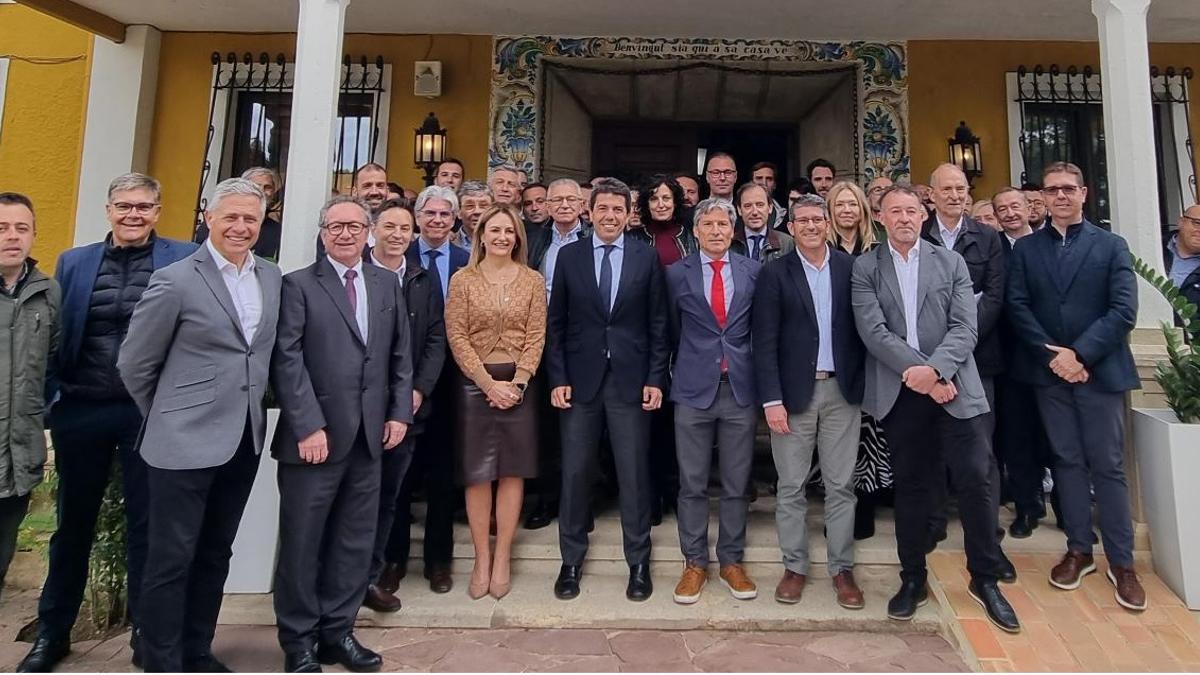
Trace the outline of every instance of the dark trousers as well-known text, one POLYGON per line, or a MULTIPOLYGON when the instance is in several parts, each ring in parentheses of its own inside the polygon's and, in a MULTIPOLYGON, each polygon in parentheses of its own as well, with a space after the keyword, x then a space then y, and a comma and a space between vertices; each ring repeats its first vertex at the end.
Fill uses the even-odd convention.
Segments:
POLYGON ((374 547, 368 579, 370 583, 377 583, 385 562, 386 549, 398 508, 409 509, 409 504, 398 505, 398 498, 402 484, 411 464, 416 435, 406 435, 404 441, 394 449, 384 452, 381 463, 380 496, 374 547))
MULTIPOLYGON (((930 534, 943 532, 947 529, 949 517, 949 497, 952 486, 951 479, 944 461, 939 459, 935 470, 944 477, 943 481, 931 485, 931 514, 929 526, 930 534)), ((994 436, 996 425, 996 390, 994 377, 981 377, 990 412, 980 416, 984 431, 994 454, 998 452, 991 440, 994 436)), ((993 464, 994 472, 990 479, 992 487, 996 492, 996 503, 1000 504, 1000 495, 1003 483, 1000 474, 998 458, 993 464)), ((1003 531, 998 529, 997 536, 1003 538, 1003 531)))
MULTIPOLYGON (((538 477, 529 481, 538 497, 539 502, 555 506, 559 503, 561 485, 562 461, 560 418, 559 410, 552 406, 548 395, 544 394, 538 398, 538 434, 539 438, 538 477)), ((535 391, 547 392, 551 389, 544 382, 544 378, 538 376, 530 386, 535 387, 535 391)))
POLYGON ((1123 465, 1125 393, 1101 391, 1091 384, 1064 384, 1037 388, 1037 400, 1054 455, 1056 482, 1069 551, 1092 552, 1093 541, 1091 505, 1094 492, 1104 550, 1112 566, 1133 567, 1133 527, 1127 480, 1123 465))
POLYGON ((381 473, 381 458, 371 456, 361 429, 346 459, 334 463, 310 464, 280 463, 278 474, 280 501, 280 544, 274 584, 274 604, 277 620, 279 641, 286 654, 314 648, 318 644, 333 644, 351 632, 367 587, 379 508, 381 473))
POLYGON ((192 661, 210 652, 232 553, 232 545, 259 466, 259 456, 255 453, 251 425, 247 419, 243 436, 234 456, 223 465, 200 469, 172 470, 149 467, 150 539, 143 590, 141 642, 146 672, 178 672, 192 661))
POLYGON ((15 553, 17 539, 20 526, 27 512, 30 499, 30 493, 23 495, 0 498, 0 591, 2 591, 8 569, 15 553))
POLYGON ((606 375, 599 394, 589 402, 572 401, 572 406, 562 412, 563 477, 559 515, 559 542, 563 565, 581 565, 587 553, 591 487, 597 470, 599 445, 602 431, 607 427, 611 441, 619 488, 619 500, 625 557, 628 564, 648 564, 650 560, 650 477, 648 457, 650 415, 643 411, 640 404, 623 401, 612 379, 606 375))
POLYGON ((424 432, 416 439, 411 463, 401 485, 395 514, 385 552, 386 561, 407 567, 410 555, 411 537, 411 508, 414 492, 423 485, 426 501, 426 514, 423 547, 425 568, 450 566, 453 554, 453 522, 455 506, 454 457, 454 440, 456 425, 454 394, 459 375, 457 369, 447 364, 433 393, 434 407, 426 423, 424 432))
POLYGON ((133 401, 92 401, 62 398, 51 408, 49 422, 59 482, 57 493, 57 528, 50 541, 48 571, 38 608, 40 635, 56 640, 68 638, 77 617, 88 577, 88 566, 97 520, 111 473, 111 465, 115 456, 121 463, 126 533, 128 608, 134 627, 141 627, 140 607, 148 544, 149 496, 147 466, 138 453, 136 445, 142 418, 133 401))
POLYGON ((953 417, 929 397, 903 387, 892 409, 882 422, 891 449, 895 484, 896 537, 902 579, 923 583, 926 578, 925 556, 933 492, 937 485, 945 482, 945 472, 937 467, 942 464, 947 467, 957 491, 968 569, 973 579, 995 580, 1000 563, 1000 551, 996 536, 998 525, 998 491, 992 484, 996 472, 985 415, 963 420, 953 417))
POLYGON ((651 413, 650 449, 651 483, 653 491, 652 496, 652 506, 660 506, 665 509, 675 506, 680 490, 680 469, 676 452, 675 404, 665 399, 659 409, 651 413))
POLYGON ((1045 469, 1053 464, 1052 454, 1039 411, 1035 387, 1006 377, 997 378, 997 426, 995 436, 998 460, 1003 464, 1009 492, 1019 516, 1029 514, 1039 517, 1045 513, 1043 482, 1045 469))

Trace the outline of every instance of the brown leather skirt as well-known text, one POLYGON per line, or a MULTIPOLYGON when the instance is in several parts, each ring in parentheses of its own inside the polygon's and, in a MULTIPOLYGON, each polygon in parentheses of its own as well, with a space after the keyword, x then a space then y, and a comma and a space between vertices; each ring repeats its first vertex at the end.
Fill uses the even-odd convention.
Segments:
MULTIPOLYGON (((490 407, 486 394, 469 379, 463 376, 458 395, 457 460, 457 479, 461 485, 472 485, 509 477, 528 478, 536 477, 538 472, 537 393, 532 385, 527 388, 522 402, 513 408, 502 410, 490 407)), ((512 380, 516 372, 515 363, 485 364, 485 368, 494 380, 507 382, 512 380)))

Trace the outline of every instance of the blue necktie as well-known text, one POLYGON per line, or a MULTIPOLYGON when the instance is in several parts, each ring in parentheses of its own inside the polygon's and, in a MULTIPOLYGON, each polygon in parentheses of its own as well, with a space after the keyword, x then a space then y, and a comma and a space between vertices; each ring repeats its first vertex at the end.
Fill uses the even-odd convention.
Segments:
POLYGON ((610 259, 610 255, 615 246, 611 244, 603 245, 605 250, 601 265, 599 281, 599 289, 606 317, 611 313, 612 274, 612 268, 610 259))
POLYGON ((446 300, 447 292, 446 286, 442 282, 440 271, 437 264, 437 260, 442 254, 441 250, 434 249, 430 249, 425 253, 428 259, 428 263, 426 268, 434 281, 442 291, 444 301, 446 300))
POLYGON ((762 235, 752 235, 750 238, 752 242, 750 255, 751 259, 758 261, 760 260, 761 248, 763 237, 762 235))

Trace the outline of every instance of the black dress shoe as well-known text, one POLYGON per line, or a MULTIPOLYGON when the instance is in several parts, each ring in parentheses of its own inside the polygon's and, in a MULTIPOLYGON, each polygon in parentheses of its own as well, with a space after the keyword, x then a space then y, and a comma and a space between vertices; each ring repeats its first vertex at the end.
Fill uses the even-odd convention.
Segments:
POLYGON ((904 621, 911 620, 919 607, 927 603, 928 599, 928 588, 924 582, 902 581, 902 585, 895 595, 889 600, 887 613, 889 618, 904 621))
POLYGON ((642 601, 646 600, 651 596, 653 589, 650 573, 650 568, 649 564, 636 564, 630 566, 630 574, 626 592, 627 599, 634 601, 642 601))
POLYGON ((968 586, 968 594, 983 607, 988 618, 995 626, 1009 633, 1017 633, 1021 630, 1019 622, 1015 612, 1010 604, 1004 597, 996 583, 991 581, 980 581, 972 580, 968 586))
POLYGON ((284 671, 290 673, 317 673, 324 672, 313 650, 305 650, 298 652, 290 652, 285 654, 285 660, 284 671))
POLYGON ((999 581, 1008 584, 1016 583, 1018 577, 1016 568, 1011 561, 1002 550, 999 552, 1000 564, 997 575, 999 581))
POLYGON ((388 593, 394 594, 398 589, 400 582, 406 575, 406 568, 404 564, 395 562, 386 562, 382 571, 377 586, 388 593))
POLYGON ((234 672, 213 656, 211 652, 199 657, 186 659, 183 663, 183 672, 194 673, 229 673, 234 672))
POLYGON ((576 598, 580 593, 580 582, 582 575, 582 568, 578 565, 567 565, 562 565, 558 576, 554 585, 554 593, 557 598, 561 600, 568 600, 576 598))
POLYGON ((52 672, 54 667, 70 653, 70 639, 55 640, 44 636, 39 636, 28 653, 16 668, 16 672, 26 672, 45 673, 52 672))
POLYGON ((320 663, 328 665, 337 664, 353 672, 376 672, 380 670, 383 661, 380 655, 368 649, 359 643, 351 632, 336 643, 331 645, 320 645, 316 654, 320 663))
POLYGON ((140 629, 136 627, 131 631, 129 645, 131 649, 131 664, 138 669, 144 669, 144 662, 141 650, 141 633, 140 629))
POLYGON ((1011 524, 1008 531, 1011 536, 1018 539, 1030 537, 1039 524, 1039 518, 1034 514, 1019 513, 1016 518, 1011 524))
POLYGON ((387 613, 399 611, 402 607, 401 600, 391 593, 385 591, 377 585, 372 584, 368 586, 364 599, 363 605, 375 611, 387 613))
POLYGON ((539 501, 535 508, 527 517, 524 524, 524 528, 528 530, 534 530, 546 527, 557 517, 558 505, 549 502, 539 501))
POLYGON ((652 527, 656 527, 662 524, 663 520, 663 508, 660 500, 656 499, 651 507, 650 524, 652 527))
POLYGON ((447 593, 451 591, 453 587, 453 582, 450 570, 449 565, 438 565, 427 567, 425 571, 425 578, 429 580, 429 585, 432 592, 439 593, 447 593))

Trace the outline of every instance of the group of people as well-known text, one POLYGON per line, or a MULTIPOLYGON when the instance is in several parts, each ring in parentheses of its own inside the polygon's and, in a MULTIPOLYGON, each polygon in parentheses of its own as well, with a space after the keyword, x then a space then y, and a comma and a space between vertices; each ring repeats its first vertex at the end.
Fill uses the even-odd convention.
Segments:
MULTIPOLYGON (((773 593, 779 603, 800 603, 809 573, 807 494, 823 485, 828 569, 840 606, 865 606, 854 576, 854 539, 869 535, 871 496, 893 489, 902 584, 887 606, 890 618, 908 620, 927 599, 925 557, 945 535, 949 492, 957 494, 973 595, 1000 629, 1019 631, 1019 619, 997 584, 1017 577, 1000 546, 999 502, 1015 502, 1011 536, 1028 537, 1044 515, 1042 476, 1052 469, 1067 550, 1048 582, 1069 591, 1094 570, 1093 498, 1117 602, 1134 611, 1147 606, 1132 560, 1133 528, 1122 456, 1124 392, 1139 385, 1127 339, 1138 309, 1131 257, 1124 240, 1086 221, 1083 173, 1070 163, 1050 164, 1037 191, 1004 188, 990 200, 1000 231, 971 219, 970 185, 957 166, 938 166, 927 187, 839 181, 832 163, 815 160, 778 204, 775 166, 758 163, 742 186, 734 157, 714 152, 702 177, 655 175, 634 190, 615 178, 525 184, 519 169, 497 166, 486 183, 465 180, 461 162, 443 162, 433 183, 410 201, 376 163, 358 169, 353 194, 333 196, 320 211, 316 262, 286 275, 259 251, 279 177, 257 171, 221 182, 208 202, 200 245, 159 237, 160 185, 147 175, 124 174, 109 185, 106 240, 63 253, 51 280, 28 258, 36 231, 33 203, 17 193, 0 193, 0 305, 15 336, 2 361, 10 373, 0 489, 0 561, 6 569, 21 519, 44 465, 43 413, 55 448, 59 509, 35 643, 18 670, 46 673, 65 657, 84 589, 96 521, 114 460, 121 463, 127 525, 129 606, 134 663, 150 671, 226 671, 210 650, 235 535, 266 444, 279 463, 280 535, 274 603, 287 672, 315 672, 335 662, 355 671, 378 670, 382 660, 353 637, 357 609, 400 610, 397 588, 408 570, 413 494, 425 495, 424 575, 435 593, 451 591, 452 525, 461 494, 475 550, 467 594, 503 598, 513 586, 512 553, 528 480, 539 496, 525 527, 558 523, 562 565, 552 590, 563 601, 580 595, 598 477, 611 456, 632 601, 652 596, 650 528, 674 508, 684 563, 673 599, 695 604, 709 578, 709 484, 719 494, 718 578, 736 599, 753 599, 758 589, 742 564, 756 428, 765 421, 778 480, 776 517, 784 571, 773 593), (265 438, 268 396, 281 413, 273 439, 265 438)), ((1169 274, 1190 298, 1200 294, 1200 207, 1192 206, 1167 247, 1169 274)))

